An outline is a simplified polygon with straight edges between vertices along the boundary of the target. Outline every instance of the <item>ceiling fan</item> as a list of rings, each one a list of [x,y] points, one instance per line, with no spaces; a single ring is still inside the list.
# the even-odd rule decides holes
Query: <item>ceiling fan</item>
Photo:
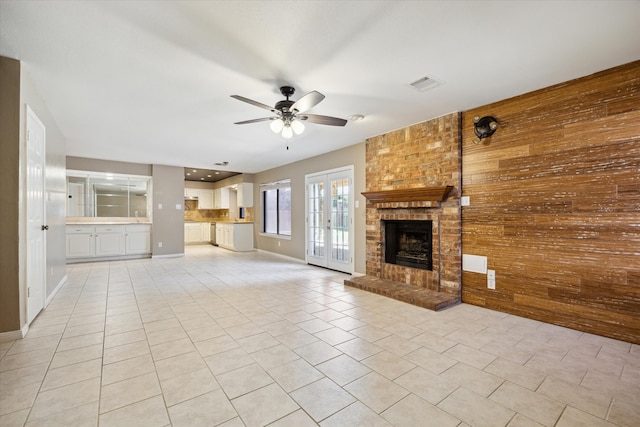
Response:
[[[236,124],[246,124],[267,121],[271,121],[270,128],[276,133],[282,133],[283,138],[290,139],[294,134],[301,134],[304,130],[303,120],[312,123],[335,126],[346,126],[347,120],[334,117],[305,113],[323,100],[325,96],[318,92],[314,91],[308,93],[296,101],[290,100],[289,97],[293,95],[296,90],[290,86],[282,86],[279,91],[287,98],[276,103],[274,107],[237,95],[231,95],[231,97],[269,111],[275,114],[275,116],[249,120],[233,123]]]

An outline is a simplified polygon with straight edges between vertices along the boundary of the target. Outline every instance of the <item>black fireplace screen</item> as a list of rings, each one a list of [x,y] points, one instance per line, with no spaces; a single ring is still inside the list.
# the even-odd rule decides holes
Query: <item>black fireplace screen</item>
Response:
[[[428,270],[432,270],[432,220],[418,221],[402,221],[390,220],[383,222],[385,233],[385,250],[384,254],[386,263],[399,265]]]

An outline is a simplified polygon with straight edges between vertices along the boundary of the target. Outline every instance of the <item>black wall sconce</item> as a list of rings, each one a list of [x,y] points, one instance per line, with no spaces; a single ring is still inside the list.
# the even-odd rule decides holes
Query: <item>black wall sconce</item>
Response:
[[[477,115],[474,119],[474,132],[479,139],[473,140],[476,144],[480,143],[482,139],[490,137],[494,133],[498,126],[498,121],[492,116],[485,116],[481,118]]]

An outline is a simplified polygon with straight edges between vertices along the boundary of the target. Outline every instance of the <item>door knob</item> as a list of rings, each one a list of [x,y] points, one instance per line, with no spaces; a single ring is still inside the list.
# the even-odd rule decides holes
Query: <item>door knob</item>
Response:
[[[49,228],[49,226],[47,225],[42,225],[41,229],[44,231],[44,230],[48,230]]]

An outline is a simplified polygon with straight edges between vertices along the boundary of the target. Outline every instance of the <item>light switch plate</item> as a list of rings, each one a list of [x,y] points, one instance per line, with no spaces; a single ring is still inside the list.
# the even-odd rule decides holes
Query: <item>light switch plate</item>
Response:
[[[470,206],[470,197],[468,196],[462,196],[460,200],[460,202],[461,206]]]
[[[490,289],[495,290],[496,288],[495,274],[495,270],[487,270],[487,285],[488,289]]]

